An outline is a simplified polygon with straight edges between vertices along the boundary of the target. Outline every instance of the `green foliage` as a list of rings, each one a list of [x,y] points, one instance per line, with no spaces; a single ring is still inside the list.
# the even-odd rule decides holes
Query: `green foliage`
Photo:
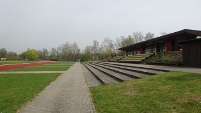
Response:
[[[146,59],[146,63],[160,63],[169,64],[173,64],[178,65],[182,63],[182,52],[180,51],[170,51],[164,54],[162,53],[160,53],[154,56],[147,60]]]
[[[39,54],[37,50],[33,49],[28,49],[25,54],[26,54],[26,58],[29,60],[34,61],[39,59]]]
[[[86,49],[83,53],[80,53],[80,57],[81,61],[87,61],[91,60],[91,54],[90,50]]]
[[[171,113],[173,112],[178,113],[182,112],[183,113],[199,113],[201,110],[201,95],[200,97],[201,91],[201,83],[200,85],[201,78],[201,74],[190,73],[184,72],[170,72],[158,75],[149,77],[127,81],[121,83],[111,84],[90,88],[97,113],[102,113],[165,113]]]
[[[118,51],[117,54],[117,56],[124,56],[125,55],[125,51]]]
[[[16,113],[17,110],[24,105],[29,101],[38,93],[49,84],[50,84],[50,82],[56,79],[60,74],[0,74],[0,113]]]
[[[112,55],[112,50],[108,48],[107,48],[104,53],[105,58],[106,58]]]
[[[12,52],[7,52],[6,57],[7,60],[19,60],[19,55],[18,57],[17,53],[10,51]]]

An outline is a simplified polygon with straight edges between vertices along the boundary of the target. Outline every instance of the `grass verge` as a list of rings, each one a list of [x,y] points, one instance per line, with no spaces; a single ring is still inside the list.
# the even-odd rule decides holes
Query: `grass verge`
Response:
[[[149,113],[158,113],[165,112],[170,113],[174,112],[191,113],[197,113],[201,111],[201,74],[190,73],[184,72],[170,72],[150,77],[145,77],[145,78],[127,81],[120,83],[115,84],[111,84],[90,88],[95,106],[98,113]]]
[[[32,98],[38,93],[52,81],[56,79],[60,74],[3,74],[1,75],[0,73],[0,113],[14,113],[22,106]]]

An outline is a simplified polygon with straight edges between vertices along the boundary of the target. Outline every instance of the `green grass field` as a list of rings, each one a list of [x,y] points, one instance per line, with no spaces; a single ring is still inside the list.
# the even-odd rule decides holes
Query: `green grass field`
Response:
[[[14,113],[21,107],[26,103],[29,101],[38,93],[49,84],[50,84],[50,82],[56,79],[60,74],[0,74],[0,113]]]
[[[163,74],[134,80],[126,81],[121,83],[111,84],[90,88],[91,93],[92,95],[96,110],[99,113],[165,113],[181,113],[179,112],[186,113],[200,113],[201,109],[201,74],[190,73],[184,72],[169,72]]]

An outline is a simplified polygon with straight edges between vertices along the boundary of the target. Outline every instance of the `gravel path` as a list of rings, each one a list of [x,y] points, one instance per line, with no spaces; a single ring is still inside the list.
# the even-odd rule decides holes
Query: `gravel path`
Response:
[[[47,85],[46,89],[39,93],[37,97],[24,108],[19,111],[19,113],[93,113],[94,111],[93,106],[88,88],[86,84],[86,83],[80,63],[75,63],[74,65],[60,76],[53,82],[48,86]]]

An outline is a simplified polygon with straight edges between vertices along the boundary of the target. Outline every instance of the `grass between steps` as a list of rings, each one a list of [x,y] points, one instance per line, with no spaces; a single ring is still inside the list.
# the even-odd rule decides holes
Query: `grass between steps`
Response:
[[[0,73],[0,113],[14,113],[22,106],[29,101],[38,93],[49,84],[50,84],[50,82],[56,79],[60,74],[3,74],[1,75]]]
[[[114,84],[109,84],[101,86],[90,88],[90,89],[96,109],[97,113],[160,113],[164,112],[171,113],[175,112],[175,113],[179,112],[188,113],[197,113],[201,111],[201,74],[190,73],[184,72],[170,72],[164,73],[159,75],[132,80]]]

